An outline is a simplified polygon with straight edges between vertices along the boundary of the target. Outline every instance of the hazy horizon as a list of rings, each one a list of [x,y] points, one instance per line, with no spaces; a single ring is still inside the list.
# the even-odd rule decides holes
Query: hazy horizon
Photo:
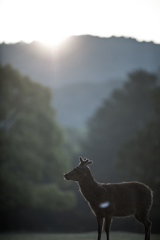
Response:
[[[141,0],[137,1],[117,0],[108,1],[102,0],[72,1],[74,0],[48,0],[44,1],[30,0],[25,1],[15,0],[0,0],[0,26],[1,30],[0,43],[4,42],[7,43],[14,43],[22,41],[28,43],[35,41],[38,41],[47,44],[54,45],[58,45],[66,39],[71,36],[89,35],[101,37],[109,37],[113,36],[118,37],[133,38],[140,42],[142,41],[160,43],[159,27],[160,17],[160,1],[154,0],[147,0],[149,1]]]

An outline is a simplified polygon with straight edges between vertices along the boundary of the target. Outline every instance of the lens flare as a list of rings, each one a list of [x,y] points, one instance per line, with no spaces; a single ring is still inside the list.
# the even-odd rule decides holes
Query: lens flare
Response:
[[[99,207],[102,208],[107,208],[110,204],[110,202],[108,201],[104,202],[103,202],[99,204]]]

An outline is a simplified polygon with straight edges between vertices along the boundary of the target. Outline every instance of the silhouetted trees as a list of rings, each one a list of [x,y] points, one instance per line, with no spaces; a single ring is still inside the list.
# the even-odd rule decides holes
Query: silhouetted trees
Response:
[[[113,92],[110,98],[105,100],[102,105],[91,118],[88,123],[88,135],[86,141],[83,142],[83,155],[90,159],[94,160],[93,173],[97,180],[104,182],[115,182],[121,180],[119,173],[115,166],[116,162],[117,153],[123,143],[132,137],[139,130],[144,128],[146,124],[151,118],[153,115],[154,110],[153,107],[153,103],[150,97],[152,89],[154,89],[156,85],[156,75],[148,72],[141,70],[130,73],[128,76],[128,81],[126,81],[121,89],[118,89]],[[102,163],[99,165],[99,161]]]
[[[154,203],[155,207],[160,206],[160,195],[159,191],[160,187],[160,87],[156,87],[158,88],[152,92],[152,98],[154,103],[154,107],[155,111],[152,120],[148,123],[144,129],[139,131],[136,135],[125,143],[123,145],[119,151],[118,158],[118,166],[122,171],[127,179],[130,180],[134,178],[147,184],[151,187],[154,192]]]
[[[43,87],[39,84],[34,83],[27,77],[22,75],[17,71],[13,69],[8,65],[4,66],[0,66],[0,150],[0,209],[4,210],[19,207],[30,207],[54,210],[63,210],[71,208],[75,203],[75,195],[70,191],[64,191],[65,185],[63,178],[63,173],[69,169],[70,163],[70,159],[63,145],[63,132],[55,120],[55,112],[52,108],[50,103],[51,99],[51,94],[48,88]]]

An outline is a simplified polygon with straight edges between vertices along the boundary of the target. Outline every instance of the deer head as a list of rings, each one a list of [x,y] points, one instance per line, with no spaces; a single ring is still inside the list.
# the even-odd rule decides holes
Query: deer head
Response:
[[[93,163],[90,159],[89,161],[87,158],[82,159],[84,158],[80,157],[79,156],[79,161],[80,161],[79,165],[76,167],[71,171],[66,174],[64,174],[64,178],[67,180],[71,180],[80,182],[81,181],[85,179],[90,173],[90,171],[88,167],[86,166]]]

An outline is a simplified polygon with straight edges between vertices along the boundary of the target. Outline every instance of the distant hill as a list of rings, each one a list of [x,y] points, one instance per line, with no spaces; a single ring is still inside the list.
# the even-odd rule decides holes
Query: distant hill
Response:
[[[59,121],[65,126],[83,127],[86,121],[101,103],[103,99],[109,96],[113,89],[120,87],[125,80],[128,72],[129,72],[139,69],[144,69],[148,71],[157,73],[160,68],[160,45],[149,42],[138,42],[134,39],[120,37],[102,38],[90,36],[85,36],[70,37],[58,50],[44,47],[42,44],[35,42],[28,44],[23,43],[11,44],[0,44],[0,62],[3,64],[10,63],[14,68],[18,69],[21,73],[29,75],[32,79],[50,87],[53,91],[53,103],[57,110],[57,116]]]

